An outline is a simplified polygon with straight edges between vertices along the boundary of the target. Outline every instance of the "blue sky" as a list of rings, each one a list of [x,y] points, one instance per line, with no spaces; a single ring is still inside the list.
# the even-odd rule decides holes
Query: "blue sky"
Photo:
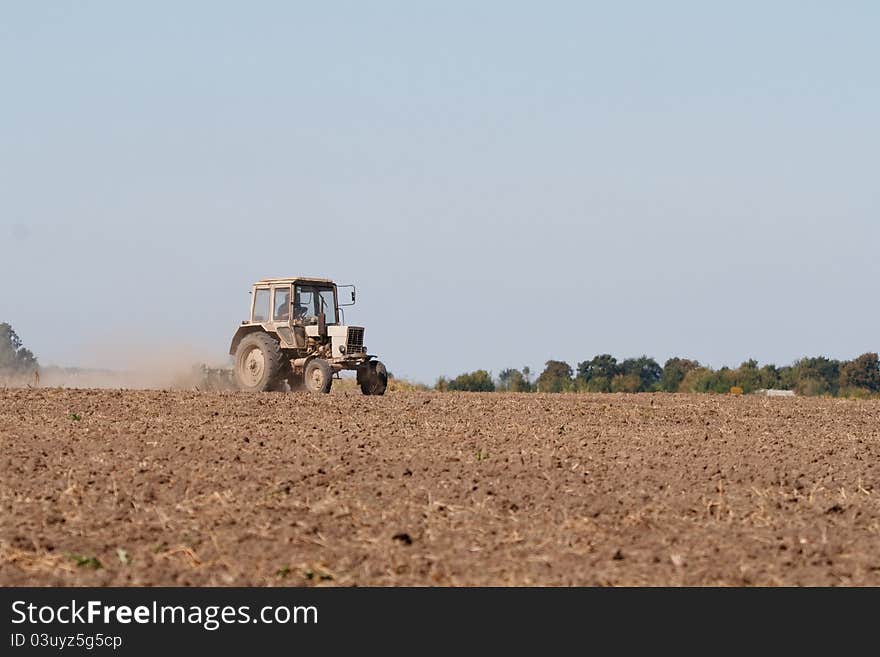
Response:
[[[612,3],[417,2],[7,3],[0,27],[0,321],[10,321],[43,363],[124,367],[128,354],[188,346],[194,357],[222,362],[233,330],[244,314],[251,280],[300,272],[358,284],[359,302],[346,318],[367,327],[367,343],[396,374],[427,382],[470,369],[529,365],[537,371],[549,357],[575,362],[606,352],[618,355],[688,356],[716,366],[752,358],[783,364],[803,355],[853,356],[880,348],[878,154],[880,150],[880,4],[866,2]]]

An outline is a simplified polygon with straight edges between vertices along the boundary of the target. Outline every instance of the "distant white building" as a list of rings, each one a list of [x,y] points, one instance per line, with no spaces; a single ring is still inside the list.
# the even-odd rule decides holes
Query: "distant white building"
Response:
[[[777,389],[759,389],[761,390],[756,390],[754,394],[767,396],[778,397],[795,397],[795,392],[791,390]]]

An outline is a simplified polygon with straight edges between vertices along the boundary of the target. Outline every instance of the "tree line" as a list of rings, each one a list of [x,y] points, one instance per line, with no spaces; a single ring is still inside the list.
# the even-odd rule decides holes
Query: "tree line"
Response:
[[[0,376],[9,377],[30,375],[38,369],[37,359],[31,351],[23,346],[22,341],[9,323],[0,323]]]
[[[452,378],[440,377],[434,388],[441,391],[512,392],[626,392],[750,393],[763,389],[791,390],[800,395],[815,396],[824,395],[854,397],[868,397],[880,393],[880,364],[877,353],[870,352],[853,359],[841,361],[822,356],[802,358],[791,365],[779,367],[769,364],[761,366],[754,358],[744,362],[737,368],[723,367],[715,369],[702,365],[696,360],[676,357],[668,359],[662,367],[655,359],[645,356],[618,360],[610,354],[602,354],[581,362],[574,368],[565,361],[549,360],[540,374],[533,379],[529,368],[503,370],[494,378],[490,372],[481,369]]]
[[[850,360],[837,360],[820,356],[799,359],[791,365],[778,367],[770,363],[762,366],[752,358],[736,368],[723,367],[715,369],[702,365],[696,360],[676,357],[668,359],[661,368],[656,360],[645,355],[619,361],[611,354],[600,354],[573,367],[564,361],[550,360],[536,377],[529,367],[504,369],[495,377],[488,371],[483,369],[461,374],[453,378],[440,377],[434,386],[435,390],[486,392],[500,391],[561,393],[566,392],[629,393],[652,392],[722,393],[737,392],[747,394],[762,389],[790,390],[800,395],[819,396],[869,397],[880,394],[880,363],[877,352],[868,352]],[[0,323],[0,377],[6,378],[33,375],[39,368],[37,357],[27,348],[9,323]]]

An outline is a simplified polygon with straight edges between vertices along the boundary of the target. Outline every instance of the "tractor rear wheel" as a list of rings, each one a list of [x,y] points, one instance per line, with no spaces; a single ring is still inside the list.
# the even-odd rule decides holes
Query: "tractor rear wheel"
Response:
[[[326,360],[319,358],[314,358],[308,362],[305,368],[303,377],[306,388],[309,392],[317,394],[325,394],[330,392],[332,381],[332,371],[330,365]]]
[[[387,370],[383,363],[379,361],[372,361],[364,366],[363,372],[359,372],[358,378],[363,395],[383,395],[387,388],[388,379]]]
[[[255,332],[244,337],[237,347],[235,357],[235,379],[240,389],[252,392],[260,392],[274,389],[283,378],[285,363],[285,358],[278,342],[269,335],[263,332]]]

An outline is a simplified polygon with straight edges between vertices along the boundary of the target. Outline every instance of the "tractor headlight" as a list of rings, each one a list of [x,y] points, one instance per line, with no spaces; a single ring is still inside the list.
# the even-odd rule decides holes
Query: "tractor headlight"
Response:
[[[345,354],[346,352],[346,346],[344,345],[340,345],[339,348],[339,350],[341,354]]]

